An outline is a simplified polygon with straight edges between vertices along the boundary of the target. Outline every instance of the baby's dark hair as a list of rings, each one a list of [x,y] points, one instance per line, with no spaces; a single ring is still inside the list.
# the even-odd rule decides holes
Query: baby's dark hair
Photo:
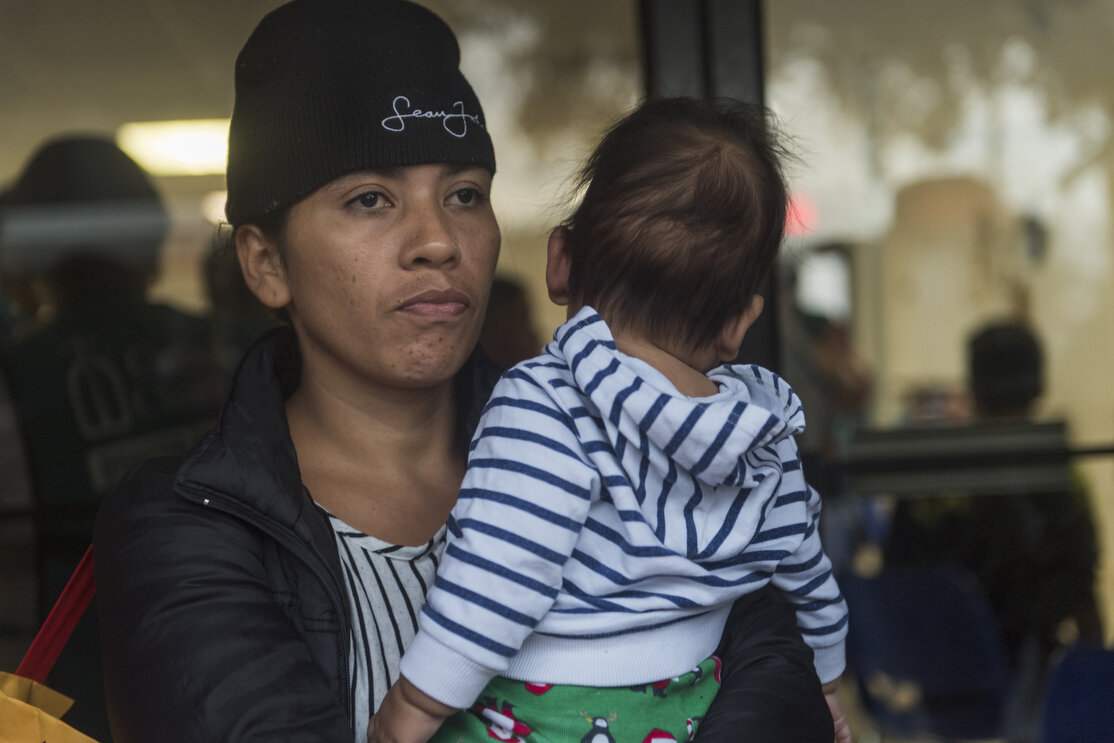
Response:
[[[608,130],[575,181],[584,196],[567,222],[566,247],[570,261],[569,292],[573,305],[591,305],[617,327],[672,341],[691,350],[712,341],[731,318],[744,311],[773,264],[783,235],[789,194],[781,166],[787,154],[775,135],[765,108],[729,100],[676,98],[647,101]]]

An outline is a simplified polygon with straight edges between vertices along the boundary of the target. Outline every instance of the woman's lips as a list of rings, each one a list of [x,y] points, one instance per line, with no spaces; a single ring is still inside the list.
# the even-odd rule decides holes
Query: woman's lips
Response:
[[[403,301],[398,310],[417,315],[436,318],[453,317],[463,314],[468,308],[470,303],[468,296],[456,290],[429,290],[413,296]]]

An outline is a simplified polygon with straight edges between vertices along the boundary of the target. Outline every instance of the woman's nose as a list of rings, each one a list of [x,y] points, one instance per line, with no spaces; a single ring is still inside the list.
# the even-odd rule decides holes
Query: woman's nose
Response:
[[[449,219],[440,208],[428,206],[414,210],[410,217],[409,238],[402,255],[403,265],[410,266],[425,265],[440,266],[455,262],[460,258],[460,252],[456,237],[449,223]]]

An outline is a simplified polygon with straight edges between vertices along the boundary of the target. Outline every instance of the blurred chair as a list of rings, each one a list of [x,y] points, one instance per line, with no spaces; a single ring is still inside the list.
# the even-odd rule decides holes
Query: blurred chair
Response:
[[[973,739],[1001,737],[1011,682],[1006,653],[995,617],[973,576],[958,568],[905,566],[887,568],[871,577],[849,574],[839,579],[849,606],[848,666],[857,678],[862,704],[882,734],[905,737],[928,735],[946,739]]]
[[[1108,743],[1114,740],[1114,650],[1082,645],[1069,648],[1054,669],[1048,686],[1043,706],[1039,743]]]

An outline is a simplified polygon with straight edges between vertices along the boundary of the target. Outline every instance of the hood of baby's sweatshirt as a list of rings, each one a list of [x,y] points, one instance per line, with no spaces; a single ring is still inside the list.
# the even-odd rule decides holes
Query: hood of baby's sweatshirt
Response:
[[[804,430],[805,420],[800,400],[784,380],[772,372],[756,365],[724,365],[707,373],[721,391],[708,397],[689,397],[681,394],[665,376],[647,363],[618,351],[609,327],[592,307],[584,307],[557,331],[546,351],[564,360],[572,372],[578,387],[593,403],[613,450],[620,453],[632,446],[642,452],[663,455],[697,479],[711,485],[738,485],[745,469],[742,459],[751,450],[767,447]],[[631,479],[642,479],[632,471]]]

